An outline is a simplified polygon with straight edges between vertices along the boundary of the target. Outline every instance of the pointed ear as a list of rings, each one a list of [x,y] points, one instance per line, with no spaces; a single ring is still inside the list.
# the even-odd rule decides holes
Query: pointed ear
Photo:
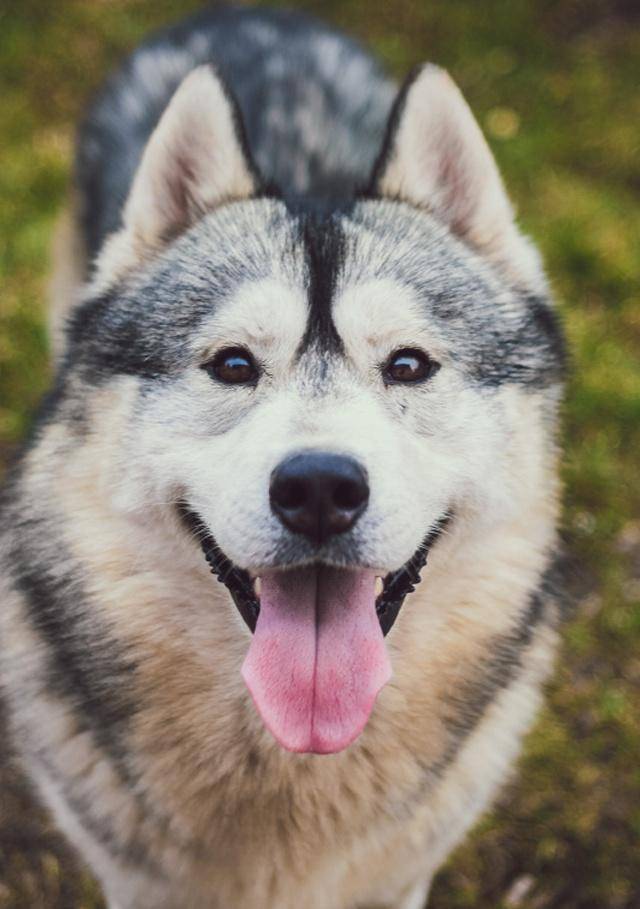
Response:
[[[400,93],[392,112],[384,147],[374,170],[372,190],[374,194],[401,200],[432,213],[452,231],[508,272],[511,278],[529,285],[540,285],[544,281],[537,253],[515,226],[513,210],[507,196],[494,159],[480,129],[460,91],[445,71],[433,65],[424,65],[411,76]]]
[[[96,283],[111,282],[141,262],[208,213],[227,202],[248,198],[258,191],[259,180],[246,148],[243,129],[237,109],[211,66],[201,66],[190,73],[179,86],[160,119],[146,146],[123,211],[123,225],[120,231],[107,240],[97,262]]]

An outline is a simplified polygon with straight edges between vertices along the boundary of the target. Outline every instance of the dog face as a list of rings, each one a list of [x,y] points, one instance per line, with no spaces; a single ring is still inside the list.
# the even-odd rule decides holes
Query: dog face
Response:
[[[502,389],[541,389],[557,368],[546,355],[538,302],[511,291],[491,269],[429,216],[397,203],[366,201],[317,228],[289,214],[283,203],[263,200],[236,203],[206,218],[122,290],[93,304],[96,323],[84,318],[77,331],[86,368],[102,381],[113,370],[139,376],[142,401],[131,427],[125,473],[115,488],[123,502],[145,509],[146,503],[185,499],[200,513],[220,546],[235,564],[257,575],[272,567],[321,559],[337,565],[361,564],[385,574],[403,565],[442,515],[473,500],[476,508],[503,507],[506,480],[499,468],[511,426],[501,414]],[[318,542],[289,529],[272,506],[270,495],[272,475],[287,458],[307,450],[339,454],[356,461],[369,479],[368,505],[351,529]],[[314,312],[313,285],[326,277],[326,310]],[[248,376],[226,376],[224,366],[235,359]]]
[[[293,750],[335,751],[350,743],[362,728],[389,670],[382,640],[405,594],[392,585],[426,556],[426,545],[452,516],[473,514],[489,522],[509,513],[518,479],[510,459],[517,422],[558,383],[558,339],[535,255],[517,232],[493,160],[464,102],[445,75],[429,67],[410,83],[396,104],[388,139],[371,182],[372,191],[344,211],[323,217],[294,211],[281,200],[261,196],[230,103],[210,69],[196,70],[177,92],[146,149],[126,207],[123,230],[108,241],[97,264],[96,277],[69,328],[68,368],[94,388],[133,375],[137,389],[126,431],[114,446],[111,489],[114,507],[143,515],[150,503],[178,507],[196,520],[212,551],[242,579],[247,621],[256,631],[244,672],[260,713],[279,740]],[[337,706],[330,693],[338,687],[347,693]]]

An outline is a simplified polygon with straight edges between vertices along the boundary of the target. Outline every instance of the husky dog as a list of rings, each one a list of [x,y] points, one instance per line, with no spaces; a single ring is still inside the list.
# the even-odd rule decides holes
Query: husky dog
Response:
[[[495,796],[533,719],[552,659],[561,607],[553,591],[558,503],[556,421],[564,349],[537,253],[518,231],[492,155],[464,100],[446,73],[430,64],[418,69],[398,93],[367,52],[335,31],[293,13],[222,9],[193,18],[142,45],[107,83],[80,130],[73,215],[59,250],[52,327],[57,367],[54,388],[4,492],[2,525],[2,679],[17,747],[42,797],[103,884],[110,908],[138,909],[420,909],[435,871]]]

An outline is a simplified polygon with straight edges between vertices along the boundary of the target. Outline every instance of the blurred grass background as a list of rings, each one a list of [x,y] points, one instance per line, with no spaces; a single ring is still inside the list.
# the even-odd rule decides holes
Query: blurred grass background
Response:
[[[574,357],[564,423],[566,500],[565,527],[578,567],[574,583],[579,609],[570,624],[544,713],[530,738],[517,777],[496,808],[438,877],[430,906],[434,909],[640,909],[640,890],[640,114],[640,2],[636,0],[386,0],[301,0],[289,4],[325,17],[370,43],[399,78],[415,63],[429,58],[448,68],[462,88],[490,140],[525,227],[542,248],[555,287]],[[189,0],[0,0],[0,461],[5,460],[25,433],[35,406],[49,380],[44,301],[50,236],[56,214],[64,202],[72,156],[74,125],[89,95],[112,65],[150,30],[202,5]],[[31,799],[18,770],[5,757],[0,775],[0,902],[2,909],[94,909],[102,905],[96,888]]]

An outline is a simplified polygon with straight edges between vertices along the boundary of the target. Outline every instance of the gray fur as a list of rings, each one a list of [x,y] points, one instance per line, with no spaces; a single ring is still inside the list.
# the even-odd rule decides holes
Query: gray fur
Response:
[[[107,83],[87,117],[80,134],[77,163],[78,182],[83,194],[84,221],[91,252],[95,255],[106,235],[118,227],[121,209],[146,140],[175,89],[189,71],[202,63],[213,62],[238,102],[251,152],[267,187],[275,188],[292,200],[301,197],[311,198],[325,209],[348,202],[367,179],[381,145],[395,90],[392,82],[384,76],[377,62],[356,43],[321,23],[294,12],[223,8],[203,13],[147,41]]]

